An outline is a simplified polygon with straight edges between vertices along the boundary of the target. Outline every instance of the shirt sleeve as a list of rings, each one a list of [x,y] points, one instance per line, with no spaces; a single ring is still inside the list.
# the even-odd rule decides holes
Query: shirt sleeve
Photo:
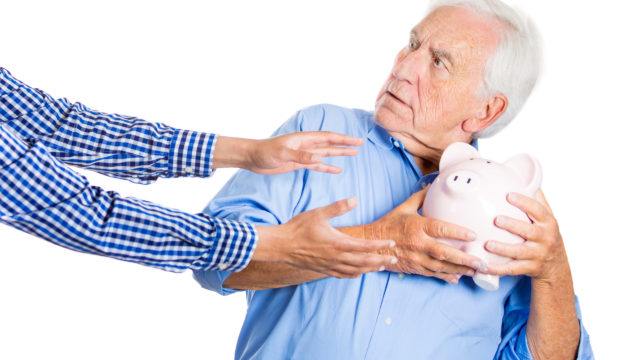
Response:
[[[505,303],[505,309],[502,326],[502,339],[497,352],[494,358],[496,360],[534,360],[529,350],[526,333],[526,328],[530,310],[531,284],[529,278],[524,278],[514,290]],[[577,316],[579,321],[581,334],[576,360],[588,360],[595,359],[591,348],[589,336],[583,324],[578,298],[576,297],[575,303]]]
[[[151,123],[139,118],[95,111],[80,103],[72,103],[65,99],[55,99],[43,91],[29,86],[14,77],[5,68],[0,68],[0,124],[6,124],[19,136],[28,143],[40,142],[55,157],[67,164],[86,168],[109,176],[128,180],[138,183],[151,183],[159,177],[171,177],[190,176],[207,177],[213,173],[213,154],[217,138],[215,134],[176,129],[160,123]]]
[[[31,145],[25,143],[6,126],[0,126],[0,222],[67,248],[81,252],[105,256],[175,272],[191,269],[240,271],[248,264],[256,246],[258,238],[255,228],[249,223],[211,217],[206,214],[191,214],[162,207],[146,201],[122,197],[116,193],[89,185],[87,179],[67,167],[49,154],[46,148],[38,143]]]
[[[244,221],[258,224],[275,225],[285,223],[295,215],[298,210],[297,206],[302,202],[301,198],[304,187],[305,169],[278,175],[262,175],[243,170],[239,170],[225,185],[206,208],[205,213],[215,216],[236,221]],[[232,272],[213,269],[211,270],[197,270],[193,272],[194,279],[204,288],[218,293],[222,295],[228,295],[239,291],[223,285]],[[274,136],[308,129],[302,129],[303,115],[299,112],[276,131]]]

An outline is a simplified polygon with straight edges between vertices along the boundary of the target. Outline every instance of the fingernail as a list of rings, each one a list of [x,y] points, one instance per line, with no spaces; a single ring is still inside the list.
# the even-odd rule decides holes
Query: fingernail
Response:
[[[489,250],[495,250],[495,243],[492,241],[488,241],[486,244],[486,248]]]
[[[512,202],[518,200],[518,196],[520,196],[516,193],[510,193],[507,195],[507,199]]]
[[[456,275],[456,279],[459,281],[462,276],[463,275]]]
[[[396,246],[396,242],[392,240],[392,241],[389,242],[389,248],[394,248]]]
[[[379,269],[379,271],[385,271],[385,266],[381,266]]]
[[[473,263],[473,267],[477,270],[481,272],[485,272],[487,269],[488,265],[484,261],[478,260]]]
[[[477,235],[476,234],[476,233],[472,231],[468,231],[466,234],[466,238],[469,240],[475,240]]]
[[[390,264],[394,264],[398,263],[398,259],[396,257],[392,257],[390,261]]]
[[[505,221],[505,218],[502,216],[497,216],[495,220],[496,225],[500,226],[504,225]]]
[[[356,203],[356,198],[354,197],[350,198],[347,201],[348,206],[350,206],[350,207],[355,205]]]
[[[467,270],[466,273],[467,276],[473,276],[475,275],[475,271],[469,270]]]

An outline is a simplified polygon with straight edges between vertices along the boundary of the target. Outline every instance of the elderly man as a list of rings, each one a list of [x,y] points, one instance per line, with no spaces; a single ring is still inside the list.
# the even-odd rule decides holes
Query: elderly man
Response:
[[[210,204],[209,211],[215,216],[279,225],[304,210],[354,195],[361,201],[358,208],[334,221],[344,232],[364,238],[394,239],[398,243],[394,253],[400,261],[388,269],[351,279],[337,279],[283,265],[252,262],[243,272],[195,271],[195,278],[206,288],[225,294],[246,289],[249,307],[236,349],[236,359],[576,359],[592,358],[588,336],[581,323],[574,297],[569,266],[555,218],[541,193],[534,199],[512,194],[509,201],[530,215],[531,224],[499,216],[496,225],[524,237],[527,242],[515,247],[489,242],[486,249],[515,259],[503,267],[489,268],[474,258],[436,242],[437,237],[473,238],[472,232],[416,214],[425,191],[411,195],[433,179],[442,150],[451,142],[464,141],[477,145],[476,138],[493,135],[517,115],[537,80],[540,56],[533,24],[498,0],[438,1],[426,17],[412,30],[408,44],[399,53],[391,73],[378,96],[374,113],[322,104],[302,110],[280,128],[276,134],[308,130],[331,130],[368,139],[357,157],[337,159],[333,163],[345,169],[341,175],[331,176],[303,171],[270,177],[239,171]],[[477,288],[469,278],[476,270],[504,275],[499,290],[491,293]]]

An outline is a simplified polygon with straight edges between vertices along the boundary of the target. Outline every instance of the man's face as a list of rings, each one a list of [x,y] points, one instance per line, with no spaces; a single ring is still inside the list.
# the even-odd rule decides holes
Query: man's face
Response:
[[[424,147],[418,152],[439,152],[452,142],[459,141],[469,141],[471,133],[464,130],[463,122],[478,117],[485,109],[486,103],[479,95],[479,90],[482,83],[486,61],[494,51],[499,41],[499,31],[500,23],[477,14],[470,10],[458,7],[442,7],[425,18],[412,30],[409,43],[398,54],[393,68],[376,99],[375,116],[379,124],[393,135],[416,148]]]

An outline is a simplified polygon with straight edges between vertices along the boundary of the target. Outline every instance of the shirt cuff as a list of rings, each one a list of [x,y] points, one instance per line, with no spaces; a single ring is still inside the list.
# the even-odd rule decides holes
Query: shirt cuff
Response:
[[[216,134],[176,129],[172,139],[169,153],[168,170],[168,177],[175,177],[190,176],[201,177],[207,177],[213,174],[213,157],[214,149],[217,138]]]
[[[258,240],[258,234],[254,226],[249,223],[230,220],[219,218],[212,218],[215,228],[215,233],[213,237],[213,245],[210,251],[206,255],[205,262],[209,264],[202,270],[216,270],[234,272],[242,271],[248,265],[255,250]]]
[[[585,328],[582,324],[582,320],[578,319],[580,328],[580,340],[579,342],[576,360],[592,360],[594,357],[591,349],[589,336]],[[526,335],[526,327],[523,328],[518,337],[516,345],[516,352],[522,360],[534,360],[530,352]]]

